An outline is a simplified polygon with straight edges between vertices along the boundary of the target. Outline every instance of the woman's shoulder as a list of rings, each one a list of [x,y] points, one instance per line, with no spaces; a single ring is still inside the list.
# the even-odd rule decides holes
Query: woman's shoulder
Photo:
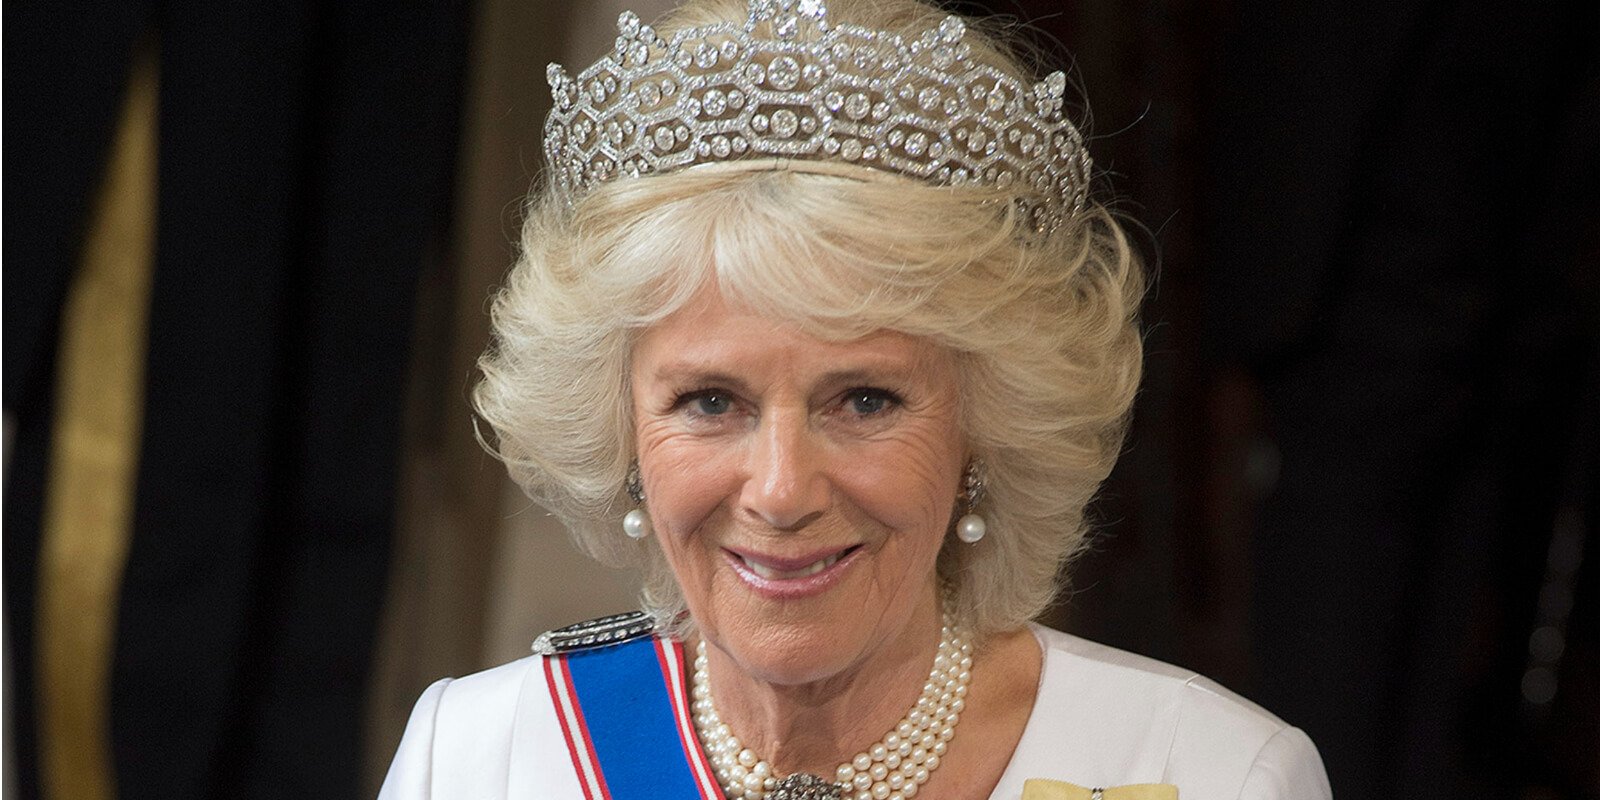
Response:
[[[379,800],[426,800],[433,797],[582,797],[578,754],[570,747],[575,735],[587,746],[596,724],[634,711],[627,703],[665,692],[664,671],[671,665],[681,670],[681,644],[615,625],[624,614],[551,631],[534,642],[535,654],[488,670],[434,683],[418,699],[382,790]],[[644,680],[645,667],[656,670],[653,682]]]
[[[1223,724],[1242,738],[1263,740],[1290,726],[1267,710],[1195,671],[1041,626],[1035,626],[1034,631],[1046,653],[1047,665],[1054,656],[1059,679],[1088,680],[1101,687],[1118,686],[1129,690],[1114,697],[1117,702],[1171,707],[1175,711],[1183,711],[1190,720],[1212,725]]]
[[[503,788],[511,760],[513,736],[523,688],[530,674],[534,674],[541,657],[532,656],[459,678],[442,678],[427,688],[417,700],[379,796],[381,800],[419,800],[433,796],[434,787],[475,788],[481,790],[473,796],[500,796],[492,789]]]
[[[545,782],[569,780],[562,772],[570,762],[561,741],[544,675],[545,657],[534,655],[463,677],[440,679],[423,692],[415,705],[381,791],[379,800],[425,800],[436,796],[496,798],[516,796],[512,789],[540,775]]]
[[[463,711],[471,710],[490,713],[504,712],[504,704],[509,699],[514,699],[529,675],[537,673],[544,657],[532,655],[477,672],[458,677],[447,677],[439,680],[428,690],[448,694],[452,706]]]
[[[419,700],[413,715],[431,711],[433,728],[451,729],[462,726],[478,731],[503,729],[509,731],[514,719],[518,700],[529,677],[538,674],[543,657],[529,656],[511,662],[460,677],[440,679],[427,689]]]
[[[1196,672],[1036,625],[1033,630],[1045,654],[1035,713],[1018,749],[1019,756],[1060,763],[1065,752],[1074,773],[1058,777],[1087,785],[1115,785],[1144,782],[1177,784],[1188,797],[1324,798],[1330,795],[1317,749],[1305,734],[1261,707]]]

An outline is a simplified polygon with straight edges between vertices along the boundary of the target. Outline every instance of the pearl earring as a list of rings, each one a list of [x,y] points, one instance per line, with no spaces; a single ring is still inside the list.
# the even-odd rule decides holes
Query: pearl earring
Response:
[[[623,531],[632,539],[642,539],[650,535],[652,531],[649,517],[642,508],[635,508],[625,515],[622,522]],[[637,460],[630,465],[625,482],[626,492],[635,504],[643,505],[644,499],[642,480]]]
[[[642,509],[633,509],[624,516],[622,526],[627,536],[634,539],[643,539],[651,534],[651,525],[647,514]]]
[[[960,540],[969,544],[974,544],[983,539],[987,532],[986,520],[973,511],[982,499],[986,490],[983,472],[983,462],[979,459],[974,459],[968,463],[964,474],[961,501],[965,513],[956,523],[956,535]]]

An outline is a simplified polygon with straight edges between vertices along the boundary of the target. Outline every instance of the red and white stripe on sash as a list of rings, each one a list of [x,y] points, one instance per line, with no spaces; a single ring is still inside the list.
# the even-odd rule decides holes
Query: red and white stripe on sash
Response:
[[[691,754],[691,763],[703,800],[721,800],[722,796],[707,758],[694,729],[688,700],[687,679],[684,671],[685,657],[682,642],[658,640],[656,642],[657,653],[672,701],[680,735],[685,752]]]
[[[552,699],[574,767],[586,800],[611,800],[580,708],[577,702],[565,656],[556,655],[544,658],[544,668]]]

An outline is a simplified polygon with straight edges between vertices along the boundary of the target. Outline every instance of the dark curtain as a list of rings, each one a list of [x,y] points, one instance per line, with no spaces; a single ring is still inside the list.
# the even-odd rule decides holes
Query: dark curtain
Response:
[[[1242,3],[1224,35],[1210,117],[1205,298],[1208,343],[1216,360],[1241,366],[1260,386],[1266,430],[1282,463],[1255,530],[1253,625],[1259,699],[1307,729],[1323,748],[1337,792],[1356,796],[1389,791],[1416,798],[1552,789],[1562,796],[1591,796],[1600,786],[1582,781],[1580,763],[1532,756],[1519,715],[1525,664],[1552,531],[1561,513],[1592,516],[1593,452],[1577,411],[1592,397],[1600,357],[1594,289],[1600,160],[1594,149],[1600,6],[1580,5],[1387,2],[1350,4]],[[1588,655],[1578,647],[1566,659],[1573,678]]]
[[[142,36],[160,50],[160,142],[157,252],[151,304],[143,435],[131,545],[121,593],[111,707],[116,778],[122,797],[351,797],[357,793],[364,691],[392,529],[402,399],[419,271],[445,241],[468,26],[466,1],[223,3],[173,0],[145,3],[6,5],[6,180],[5,409],[18,427],[6,485],[6,607],[14,680],[20,790],[35,797],[31,627],[40,502],[50,422],[50,382],[61,300],[77,255],[85,201],[95,185],[132,50]]]
[[[1079,567],[1060,625],[1210,673],[1312,734],[1338,795],[1600,797],[1600,639],[1597,635],[1596,417],[1600,415],[1600,5],[1592,3],[1359,2],[1123,0],[1073,4],[995,0],[987,8],[1020,17],[1070,52],[1093,114],[1090,145],[1121,210],[1145,229],[1159,278],[1146,306],[1147,373],[1129,446],[1096,509],[1104,535]]]

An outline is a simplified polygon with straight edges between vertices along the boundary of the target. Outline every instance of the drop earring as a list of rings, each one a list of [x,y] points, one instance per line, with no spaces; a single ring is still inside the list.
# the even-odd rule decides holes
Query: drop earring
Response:
[[[956,525],[956,534],[960,540],[969,544],[974,544],[983,539],[987,531],[986,520],[974,511],[985,495],[984,466],[982,460],[975,458],[968,462],[963,478],[962,490],[960,498],[964,513]]]
[[[625,482],[626,492],[632,501],[639,506],[627,512],[622,521],[622,527],[627,536],[636,540],[645,538],[652,533],[650,519],[642,507],[645,499],[642,486],[642,479],[637,461],[633,461],[629,468]]]

